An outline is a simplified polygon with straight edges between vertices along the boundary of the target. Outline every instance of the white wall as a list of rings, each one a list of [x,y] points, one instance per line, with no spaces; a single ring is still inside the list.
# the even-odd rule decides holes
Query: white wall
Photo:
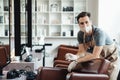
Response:
[[[58,47],[59,45],[64,44],[68,45],[77,46],[78,43],[77,38],[46,38],[45,41],[47,43],[52,43],[52,46],[46,46],[46,53],[50,54],[54,56],[56,56]]]
[[[120,7],[119,0],[99,0],[98,16],[98,25],[102,28],[108,33],[109,33],[112,38],[115,38],[118,33],[120,33],[120,8],[119,10]]]
[[[87,11],[91,13],[91,18],[92,22],[94,25],[98,25],[98,0],[86,0],[88,1],[87,6],[88,6]]]

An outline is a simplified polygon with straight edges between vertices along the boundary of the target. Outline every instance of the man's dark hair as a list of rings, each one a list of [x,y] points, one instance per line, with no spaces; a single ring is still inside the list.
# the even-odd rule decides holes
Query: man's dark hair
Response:
[[[88,12],[81,12],[79,15],[78,13],[77,20],[79,24],[79,18],[87,16],[90,18],[91,14]]]

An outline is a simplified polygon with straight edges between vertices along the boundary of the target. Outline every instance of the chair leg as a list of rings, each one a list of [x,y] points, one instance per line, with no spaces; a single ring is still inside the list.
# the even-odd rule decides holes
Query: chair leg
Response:
[[[0,76],[3,76],[3,69],[0,69]]]

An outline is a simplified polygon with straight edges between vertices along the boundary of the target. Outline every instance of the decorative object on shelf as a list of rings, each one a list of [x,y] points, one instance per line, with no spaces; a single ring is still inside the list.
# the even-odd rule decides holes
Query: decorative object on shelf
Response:
[[[75,24],[78,24],[77,19],[77,15],[75,18]]]
[[[4,11],[9,11],[9,6],[4,6]]]
[[[28,55],[24,61],[27,62],[31,62],[33,58],[32,54],[31,54],[29,55]]]
[[[34,44],[44,45],[45,42],[44,41],[45,37],[42,35],[40,36],[35,36],[34,39]]]
[[[62,36],[73,36],[73,30],[69,30],[71,31],[66,31],[62,33]]]
[[[10,15],[6,14],[4,16],[5,21],[4,19],[5,23],[5,24],[9,24],[9,16]]]
[[[73,15],[69,14],[68,14],[64,16],[62,20],[62,24],[73,24]]]
[[[58,11],[58,4],[56,3],[54,3],[50,5],[51,11],[51,12],[55,12]]]
[[[63,36],[66,36],[66,34],[67,33],[63,32]]]
[[[0,23],[3,23],[3,16],[0,16]]]
[[[48,8],[47,4],[43,3],[42,2],[39,6],[38,4],[37,10],[41,12],[47,12],[47,6]]]
[[[25,11],[25,7],[26,7],[24,0],[21,4],[22,8],[21,6],[21,11]]]
[[[74,7],[70,6],[66,6],[68,7],[63,7],[63,11],[74,11]]]
[[[38,17],[38,24],[46,24],[47,22],[46,16],[42,16]]]
[[[2,10],[1,3],[0,5],[0,12]]]
[[[73,36],[74,32],[74,30],[70,30],[71,36]]]
[[[5,30],[5,36],[9,36],[9,30]]]

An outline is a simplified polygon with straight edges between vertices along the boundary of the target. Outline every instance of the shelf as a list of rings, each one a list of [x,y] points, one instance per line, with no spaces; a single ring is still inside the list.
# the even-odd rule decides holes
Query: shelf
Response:
[[[50,37],[45,37],[45,39],[73,39],[78,38],[74,36],[74,38],[72,35],[72,37],[60,36],[48,36]]]
[[[0,35],[1,39],[6,39],[4,38],[8,39],[9,37],[9,7],[8,0],[0,0]],[[11,13],[10,12],[10,14],[11,14]]]
[[[63,36],[48,36],[50,37],[45,37],[45,39],[74,39],[78,37],[76,36],[71,36],[73,37],[69,36],[71,37]],[[25,36],[21,36],[22,40],[23,39],[27,38]],[[7,37],[4,36],[2,37],[0,37],[1,38],[10,38],[6,36]],[[14,36],[9,37],[12,39],[14,39]],[[34,35],[32,38],[34,39]]]
[[[49,37],[51,36],[56,37],[72,37],[76,36],[79,29],[78,29],[76,25],[77,25],[76,17],[80,11],[86,11],[87,5],[86,7],[87,0],[32,0],[32,36],[39,36],[43,35]],[[8,6],[8,1],[6,0],[0,0],[0,10],[3,10],[1,11],[0,12],[0,28],[2,28],[2,30],[4,30],[0,35],[1,36],[5,36],[5,31],[8,30],[9,21]],[[21,14],[21,35],[24,36],[26,35],[25,31],[26,27],[25,8],[25,0],[21,0],[21,6],[20,10]],[[11,5],[10,9],[13,10],[10,12],[11,18],[10,24],[11,28],[11,33],[13,37],[14,35],[14,18],[13,20],[14,15],[11,13],[14,13],[13,2],[14,1],[11,1]],[[3,3],[5,4],[2,4]]]
[[[42,35],[47,37],[45,38],[76,38],[77,34],[78,30],[79,32],[79,27],[77,23],[76,16],[82,11],[86,11],[86,10],[88,6],[85,4],[87,4],[87,0],[32,0],[32,37],[36,36],[40,36]],[[9,29],[8,30],[9,25],[8,22],[9,22],[8,18],[9,20],[8,6],[8,1],[6,0],[0,0],[0,27],[1,31],[0,33],[0,37],[6,37],[6,33]],[[23,39],[25,35],[26,37],[26,29],[25,7],[25,0],[21,0],[21,11],[20,9],[21,13],[21,33]],[[14,36],[14,6],[13,2],[15,1],[10,0],[11,4],[10,11],[11,18],[10,22],[10,30],[11,36]]]
[[[36,2],[33,0],[33,5],[32,3],[33,7],[32,6],[33,12],[32,11],[33,16],[33,23],[34,29],[31,31],[33,31],[33,35],[36,36],[44,35],[45,33],[45,36],[50,37],[74,37],[76,36],[79,29],[77,27],[76,29],[77,22],[75,17],[77,16],[79,12],[83,11],[87,11],[86,10],[87,5],[86,7],[87,0],[68,0],[70,1],[66,0],[35,0],[38,2]],[[79,7],[80,11],[77,10]],[[37,5],[34,4],[37,3]],[[36,21],[38,22],[35,22]]]

